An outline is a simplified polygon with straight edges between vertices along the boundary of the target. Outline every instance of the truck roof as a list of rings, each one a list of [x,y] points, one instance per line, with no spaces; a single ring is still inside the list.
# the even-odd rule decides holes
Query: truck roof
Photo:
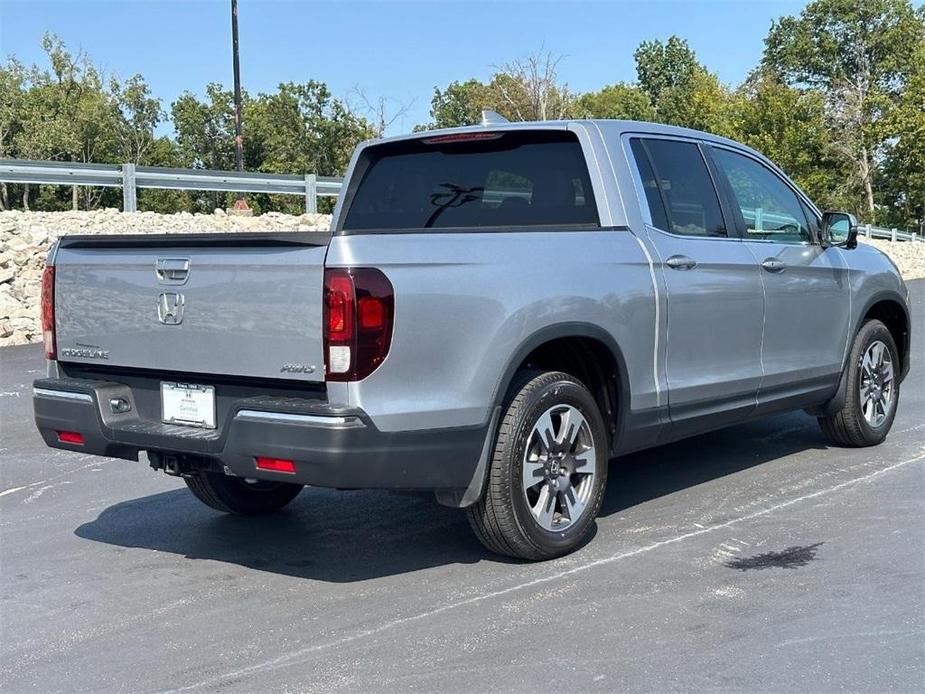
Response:
[[[495,132],[544,129],[553,130],[568,129],[573,126],[593,127],[604,133],[619,136],[625,133],[640,133],[656,135],[670,135],[691,137],[746,149],[764,158],[763,154],[739,142],[704,131],[664,124],[645,121],[606,119],[564,119],[559,120],[504,122],[421,131],[370,140],[362,144],[366,145],[472,132],[491,131]]]

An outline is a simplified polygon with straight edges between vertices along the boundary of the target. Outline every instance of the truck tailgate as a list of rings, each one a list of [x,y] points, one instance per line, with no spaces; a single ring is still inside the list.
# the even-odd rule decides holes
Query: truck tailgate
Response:
[[[62,238],[55,256],[55,304],[58,359],[63,362],[89,363],[179,373],[218,374],[315,382],[324,380],[322,333],[323,301],[323,268],[329,237],[328,233],[295,232],[279,234],[232,234],[84,236]]]

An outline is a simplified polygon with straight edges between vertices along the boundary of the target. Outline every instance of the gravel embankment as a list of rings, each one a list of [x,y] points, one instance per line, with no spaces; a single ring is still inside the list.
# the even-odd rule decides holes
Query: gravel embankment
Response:
[[[227,215],[219,210],[210,215],[183,213],[167,215],[150,212],[123,213],[113,208],[90,212],[0,212],[0,346],[40,341],[39,310],[40,279],[48,247],[60,236],[66,234],[169,233],[214,232],[252,232],[324,230],[330,226],[330,215],[304,215],[296,216],[274,213],[253,217]],[[906,279],[925,278],[925,243],[891,242],[861,238],[862,242],[871,244],[888,254],[898,266]]]
[[[872,245],[888,255],[898,267],[906,280],[925,278],[925,243],[919,242],[898,242],[894,243],[886,240],[868,239],[861,237],[859,241]]]

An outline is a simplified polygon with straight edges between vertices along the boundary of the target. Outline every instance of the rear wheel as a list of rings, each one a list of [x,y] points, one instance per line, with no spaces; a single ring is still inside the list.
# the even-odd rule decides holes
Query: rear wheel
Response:
[[[896,346],[891,334],[885,325],[879,320],[870,320],[864,324],[856,336],[843,377],[846,383],[846,397],[843,407],[832,416],[818,418],[820,427],[828,439],[838,445],[856,447],[875,445],[883,441],[892,426],[899,396],[898,367],[900,363]]]
[[[608,459],[604,424],[594,399],[585,386],[569,375],[559,372],[531,372],[519,376],[511,387],[502,416],[484,493],[480,501],[467,509],[469,522],[481,542],[493,552],[523,559],[540,560],[559,556],[575,550],[590,536],[606,485]]]
[[[302,485],[280,482],[255,480],[251,483],[242,478],[211,472],[201,472],[194,476],[184,478],[188,487],[199,500],[210,507],[223,512],[249,515],[270,513],[281,509],[294,499],[302,489]]]

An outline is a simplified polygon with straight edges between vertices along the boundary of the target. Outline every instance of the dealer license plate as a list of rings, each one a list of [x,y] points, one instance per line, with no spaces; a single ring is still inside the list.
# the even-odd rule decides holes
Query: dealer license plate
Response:
[[[214,387],[193,384],[161,382],[162,421],[168,423],[214,429],[216,425],[215,402]]]

